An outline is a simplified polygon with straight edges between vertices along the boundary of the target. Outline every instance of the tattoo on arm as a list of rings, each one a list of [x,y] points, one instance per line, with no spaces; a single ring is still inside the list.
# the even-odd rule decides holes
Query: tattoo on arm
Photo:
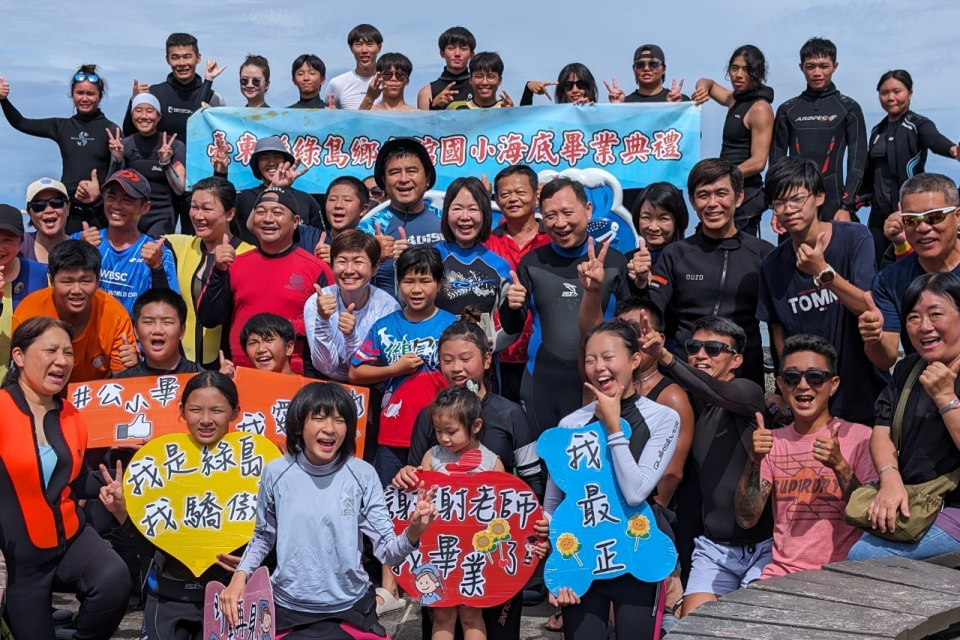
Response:
[[[837,480],[842,493],[842,498],[844,501],[848,501],[852,492],[858,488],[862,484],[856,476],[852,469],[848,466],[845,473],[834,471],[835,476]]]
[[[761,515],[772,489],[772,484],[768,481],[761,478],[759,465],[752,460],[748,460],[739,484],[738,490],[735,500],[735,513],[737,522],[741,527],[748,529],[755,526]]]

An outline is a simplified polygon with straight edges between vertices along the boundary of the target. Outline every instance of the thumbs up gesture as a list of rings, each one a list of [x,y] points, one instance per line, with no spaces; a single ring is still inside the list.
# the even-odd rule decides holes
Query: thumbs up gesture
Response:
[[[508,288],[507,295],[508,307],[514,310],[519,310],[525,304],[527,296],[527,290],[520,281],[519,277],[515,271],[511,270],[510,275],[512,283]]]
[[[398,230],[400,238],[394,241],[393,250],[393,259],[395,260],[399,259],[400,255],[408,248],[408,242],[404,227],[399,227]]]
[[[79,182],[75,196],[78,201],[87,204],[93,204],[100,196],[100,191],[97,170],[92,169],[90,180],[83,180]]]
[[[82,224],[82,230],[80,239],[95,247],[99,247],[102,241],[102,238],[98,229],[85,221]]]
[[[752,435],[752,449],[750,456],[754,463],[759,465],[764,457],[771,451],[773,443],[773,432],[765,427],[764,417],[762,413],[756,412],[756,418],[757,426]]]
[[[393,257],[393,253],[395,241],[392,236],[383,233],[379,223],[375,223],[375,239],[380,243],[381,253],[381,262],[385,262]]]
[[[816,277],[828,267],[827,263],[824,258],[824,240],[826,233],[822,232],[818,234],[816,244],[812,247],[802,243],[797,250],[797,260],[796,265],[799,271],[811,276]]]
[[[163,246],[166,239],[162,237],[155,242],[148,242],[144,244],[141,250],[141,257],[146,265],[152,270],[160,269],[162,267],[163,251]]]
[[[228,377],[232,380],[235,380],[236,374],[236,367],[234,363],[226,358],[222,349],[219,353],[220,373]]]
[[[864,344],[874,344],[880,342],[882,338],[884,321],[882,313],[875,303],[871,291],[864,292],[864,300],[867,306],[867,310],[859,316],[858,323],[858,327]]]
[[[215,268],[223,271],[227,271],[236,258],[236,251],[230,243],[230,236],[224,233],[221,243],[215,247],[214,252]]]
[[[319,240],[314,250],[314,255],[330,265],[331,257],[331,245],[326,243],[326,232],[322,232],[320,235]]]
[[[121,338],[121,345],[118,350],[118,355],[121,362],[127,369],[132,368],[140,364],[140,356],[136,345],[129,342],[128,336],[125,333]]]
[[[356,304],[352,303],[347,307],[345,312],[340,314],[338,321],[338,328],[345,336],[349,336],[354,331],[356,324],[356,318],[354,314]]]
[[[836,473],[845,477],[849,474],[849,466],[841,451],[839,438],[838,434],[842,423],[838,420],[834,420],[832,424],[823,431],[829,434],[825,433],[817,437],[813,446],[813,457],[825,466],[831,469]]]
[[[131,98],[131,100],[139,94],[149,92],[149,84],[139,82],[137,78],[133,78],[133,88]]]
[[[649,285],[652,265],[652,257],[644,242],[641,245],[631,258],[628,264],[628,275],[638,288],[643,289]]]
[[[952,361],[949,366],[939,361],[928,364],[918,379],[928,394],[934,401],[938,408],[942,408],[958,397],[955,388],[957,373],[960,368],[960,356]]]
[[[327,320],[336,312],[337,306],[337,300],[335,295],[331,293],[324,294],[322,288],[317,284],[313,284],[317,295],[317,310],[319,315],[322,319]]]

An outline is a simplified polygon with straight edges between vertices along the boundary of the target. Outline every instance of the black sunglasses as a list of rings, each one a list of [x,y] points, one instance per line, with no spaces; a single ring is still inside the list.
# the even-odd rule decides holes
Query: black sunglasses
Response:
[[[251,78],[241,77],[240,82],[241,86],[246,86],[251,83],[254,87],[259,88],[261,85],[261,78]]]
[[[381,73],[381,79],[395,79],[399,81],[403,81],[407,79],[408,75],[401,71],[389,71]]]
[[[97,74],[91,74],[77,73],[74,77],[75,82],[79,82],[88,81],[92,83],[97,83],[101,80]]]
[[[43,200],[34,200],[29,203],[30,210],[34,213],[41,213],[46,210],[48,205],[55,209],[60,209],[64,207],[66,203],[65,199],[61,197],[55,197]]]
[[[581,80],[571,81],[567,80],[562,83],[562,89],[565,91],[571,91],[575,87],[583,91],[588,91],[590,87],[589,83],[585,80]]]
[[[791,387],[796,387],[800,382],[803,377],[811,387],[818,387],[824,384],[832,375],[827,371],[816,369],[811,369],[804,371],[792,369],[781,371],[780,377],[785,385]]]
[[[722,352],[727,352],[733,354],[737,354],[736,350],[728,345],[719,341],[711,341],[687,340],[684,346],[685,350],[688,355],[697,355],[702,348],[709,357],[716,357]]]
[[[660,68],[663,63],[659,60],[655,59],[650,59],[652,60],[635,61],[633,67],[638,70],[647,69],[655,70]]]

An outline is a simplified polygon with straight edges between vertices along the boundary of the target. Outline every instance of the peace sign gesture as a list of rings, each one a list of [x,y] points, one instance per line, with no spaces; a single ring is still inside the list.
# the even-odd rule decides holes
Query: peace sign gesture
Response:
[[[160,165],[163,166],[170,164],[173,154],[172,144],[178,135],[175,133],[170,137],[168,139],[166,132],[162,132],[161,146],[157,152]]]
[[[534,95],[542,95],[552,102],[553,100],[547,91],[547,87],[557,85],[557,82],[528,81],[526,86]]]
[[[443,109],[452,102],[453,102],[456,96],[460,92],[452,90],[456,83],[456,82],[452,82],[436,95],[431,102],[431,106],[435,109]]]
[[[281,163],[274,174],[271,179],[271,186],[282,189],[287,189],[291,187],[295,180],[307,172],[309,168],[305,166],[298,170],[296,169],[303,163],[298,158],[295,163],[285,162]]]
[[[230,162],[229,149],[226,142],[218,139],[215,143],[215,149],[213,154],[211,157],[211,163],[216,174],[227,174]]]
[[[581,284],[585,291],[600,291],[604,280],[604,263],[609,247],[609,243],[602,246],[599,254],[596,254],[594,240],[591,236],[588,240],[587,260],[578,264],[577,269]]]
[[[421,482],[418,487],[415,508],[410,519],[406,534],[411,543],[416,544],[432,523],[437,518],[437,510],[434,501],[438,487],[434,485],[427,491],[423,482]]]
[[[501,92],[500,97],[499,103],[502,108],[514,107],[514,103],[512,99],[505,90]]]
[[[108,148],[110,152],[112,161],[116,163],[122,163],[124,158],[123,134],[118,126],[114,135],[108,127],[105,130],[108,136]]]
[[[122,525],[127,519],[127,511],[122,483],[123,472],[121,460],[116,461],[115,475],[111,477],[110,472],[103,463],[99,465],[102,476],[105,482],[105,486],[101,487],[99,494],[99,498],[104,506],[117,520]]]
[[[615,76],[612,80],[612,85],[608,84],[606,80],[602,80],[608,91],[608,101],[611,103],[625,103],[625,92],[618,86]]]
[[[205,80],[211,82],[221,74],[227,67],[220,67],[216,60],[208,59],[206,65]]]
[[[371,81],[368,86],[366,93],[366,98],[372,102],[379,98],[382,92],[383,86],[382,74],[378,72]]]
[[[679,85],[676,80],[673,78],[671,88],[667,96],[667,102],[680,102],[683,100],[682,91],[684,80],[680,79]]]

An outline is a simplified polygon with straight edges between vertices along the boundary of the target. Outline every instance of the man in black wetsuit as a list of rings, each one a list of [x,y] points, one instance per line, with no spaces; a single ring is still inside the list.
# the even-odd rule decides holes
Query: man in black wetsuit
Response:
[[[593,279],[597,290],[589,293],[600,297],[600,304],[595,306],[603,313],[603,320],[612,318],[616,301],[629,297],[625,257],[615,250],[604,247],[595,251],[592,242],[587,242],[587,226],[593,211],[580,182],[560,177],[544,185],[540,195],[540,208],[545,229],[553,242],[533,250],[521,259],[517,270],[510,273],[513,280],[506,299],[499,308],[502,329],[511,335],[522,332],[529,309],[533,318],[533,330],[528,349],[528,362],[521,384],[520,395],[531,423],[538,432],[559,425],[560,419],[583,406],[583,385],[578,366],[580,350],[580,308],[585,296],[580,267],[585,263],[600,262],[600,276]]]
[[[444,110],[452,101],[469,101],[474,97],[470,81],[469,63],[474,54],[476,46],[476,39],[468,29],[457,26],[449,29],[442,33],[438,41],[440,53],[445,62],[445,67],[439,78],[424,87],[418,92],[417,107],[422,110]]]
[[[321,88],[325,81],[326,68],[324,62],[318,56],[311,54],[304,54],[297,57],[292,66],[292,79],[299,92],[300,99],[287,108],[320,109],[327,108],[327,105],[320,96]]]
[[[731,319],[746,331],[746,345],[742,352],[742,376],[760,385],[764,383],[763,360],[759,323],[756,317],[759,295],[760,261],[774,248],[769,243],[737,230],[733,214],[744,198],[743,179],[740,170],[728,161],[720,159],[705,159],[696,164],[688,178],[689,199],[701,222],[699,230],[689,238],[667,245],[654,266],[649,285],[649,296],[664,312],[668,319],[668,326],[676,326],[677,356],[681,355],[684,342],[691,337],[695,321],[704,316],[718,316]],[[646,283],[637,281],[636,286],[642,289]]]
[[[839,92],[831,79],[838,66],[836,59],[837,49],[831,41],[819,38],[810,38],[800,50],[800,66],[808,86],[802,94],[780,105],[775,116],[773,140],[770,153],[769,167],[785,155],[797,155],[813,160],[820,169],[826,189],[826,199],[820,209],[820,220],[850,221],[854,219],[856,195],[863,179],[867,158],[867,142],[864,118],[859,103]],[[845,152],[847,165],[845,180],[842,166]]]

